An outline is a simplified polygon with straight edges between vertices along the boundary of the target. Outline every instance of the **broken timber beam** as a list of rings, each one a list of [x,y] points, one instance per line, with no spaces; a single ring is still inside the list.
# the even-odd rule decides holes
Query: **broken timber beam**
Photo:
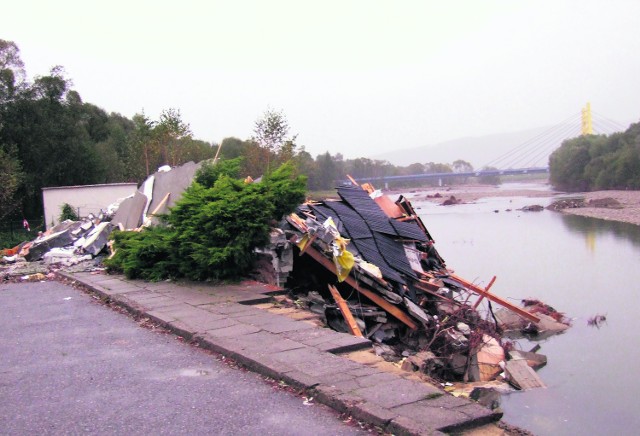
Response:
[[[364,337],[358,326],[346,302],[342,297],[337,289],[332,285],[327,285],[343,316],[352,335],[359,337]]]
[[[352,276],[348,276],[344,281],[357,291],[372,301],[387,312],[406,325],[413,330],[417,330],[418,326],[408,315],[397,307],[387,301],[382,297],[367,289],[360,287],[356,280]],[[305,254],[310,256],[319,263],[334,274],[337,273],[334,263],[328,259],[314,247],[309,247],[305,252]]]
[[[496,276],[493,276],[493,277],[489,283],[484,289],[487,293],[488,293],[491,287],[495,281],[496,280]],[[480,296],[480,297],[476,302],[473,307],[474,311],[479,306],[482,301],[484,297],[485,296]]]
[[[526,311],[495,295],[454,274],[450,273],[449,276],[454,280],[465,286],[465,287],[481,296],[490,300],[512,311],[522,317],[537,324],[540,322],[540,318]]]

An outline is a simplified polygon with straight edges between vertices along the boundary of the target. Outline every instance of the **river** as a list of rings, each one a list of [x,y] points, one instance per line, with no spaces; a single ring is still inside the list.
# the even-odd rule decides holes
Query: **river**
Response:
[[[449,267],[459,275],[486,287],[494,274],[498,279],[491,289],[493,293],[517,303],[527,297],[540,299],[573,319],[573,326],[564,333],[539,342],[542,348],[539,352],[548,356],[548,364],[537,372],[548,387],[503,395],[501,404],[506,422],[522,427],[538,435],[617,434],[637,434],[640,430],[640,412],[637,407],[637,397],[640,392],[640,349],[637,338],[640,331],[640,307],[638,294],[640,287],[640,226],[561,214],[545,210],[541,212],[522,212],[515,209],[532,204],[548,205],[552,198],[484,198],[471,205],[441,206],[420,199],[424,195],[408,194],[411,200],[436,242],[436,246]],[[600,328],[589,326],[587,320],[597,314],[605,315],[607,320]],[[519,339],[520,349],[529,350],[536,343]]]

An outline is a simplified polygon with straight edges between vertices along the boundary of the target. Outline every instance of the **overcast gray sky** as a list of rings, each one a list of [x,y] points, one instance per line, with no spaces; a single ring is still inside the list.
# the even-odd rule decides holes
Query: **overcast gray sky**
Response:
[[[0,0],[2,15],[0,37],[18,44],[29,76],[46,74],[53,65],[62,65],[83,100],[129,117],[142,111],[155,120],[163,109],[178,108],[198,139],[219,142],[226,136],[251,137],[254,122],[268,107],[284,111],[299,142],[313,155],[327,151],[351,158],[441,142],[451,139],[554,125],[579,112],[588,100],[596,112],[621,123],[640,120],[640,0],[436,1],[305,1],[301,0],[229,1],[65,1]]]

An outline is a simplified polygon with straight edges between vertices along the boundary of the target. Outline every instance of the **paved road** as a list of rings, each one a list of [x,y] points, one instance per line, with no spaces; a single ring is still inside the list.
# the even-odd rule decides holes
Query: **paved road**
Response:
[[[140,327],[130,318],[106,308],[86,294],[57,282],[0,285],[0,434],[147,434],[340,435],[364,434],[359,429],[343,424],[335,412],[318,404],[307,406],[300,397],[275,389],[255,374],[231,368],[204,351],[180,342],[172,335],[155,332]]]

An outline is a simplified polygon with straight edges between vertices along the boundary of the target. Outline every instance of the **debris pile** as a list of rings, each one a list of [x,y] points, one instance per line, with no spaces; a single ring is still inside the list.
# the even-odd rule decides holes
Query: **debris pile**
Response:
[[[161,167],[157,172],[146,179],[139,189],[130,196],[106,207],[97,217],[92,214],[77,221],[67,220],[40,234],[36,239],[2,251],[1,263],[12,265],[5,275],[20,275],[26,270],[32,271],[34,267],[26,267],[25,262],[41,262],[41,268],[33,273],[45,272],[54,267],[67,267],[91,260],[107,248],[109,235],[114,229],[139,231],[145,226],[157,224],[157,215],[165,213],[181,197],[182,193],[192,182],[195,174],[200,165],[193,162],[189,162],[177,168]]]
[[[540,337],[561,332],[570,326],[568,320],[551,308],[538,301],[526,300],[521,308],[489,292],[495,278],[483,289],[450,271],[436,249],[434,240],[408,200],[401,195],[395,202],[368,184],[360,186],[352,180],[352,185],[336,188],[340,200],[310,201],[300,206],[281,225],[289,245],[281,245],[278,253],[273,252],[273,257],[285,258],[293,250],[293,263],[286,285],[294,294],[297,301],[303,301],[312,311],[323,314],[329,327],[373,340],[375,352],[387,360],[398,362],[405,370],[418,372],[428,378],[450,382],[485,382],[497,379],[506,380],[519,389],[543,386],[532,367],[538,368],[545,357],[534,353],[525,354],[517,349],[513,339],[518,335],[536,335]],[[479,306],[483,300],[488,302],[488,313],[481,313]],[[494,312],[492,304],[502,307]]]
[[[97,217],[90,215],[78,221],[66,220],[51,228],[32,241],[24,242],[13,248],[4,250],[0,263],[10,265],[4,273],[9,276],[18,275],[28,272],[35,274],[45,272],[54,267],[67,267],[91,260],[101,252],[107,244],[109,235],[114,227],[110,222],[101,220],[105,217]],[[38,263],[42,268],[35,268],[28,263]]]

